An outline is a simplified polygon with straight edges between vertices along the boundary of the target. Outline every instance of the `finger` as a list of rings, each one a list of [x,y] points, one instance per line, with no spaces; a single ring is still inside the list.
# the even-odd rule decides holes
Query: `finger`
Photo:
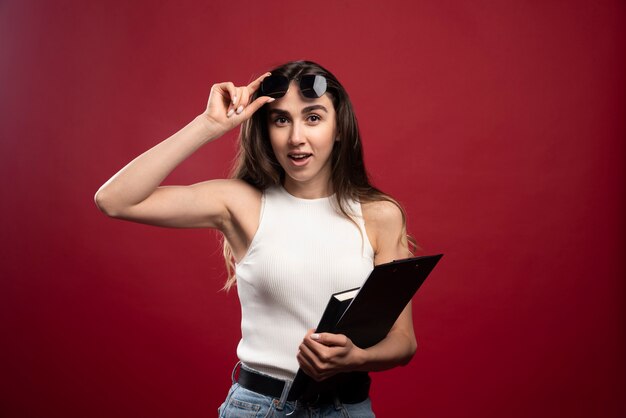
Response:
[[[302,343],[298,348],[298,352],[297,357],[300,358],[306,359],[308,363],[311,363],[312,359],[311,350]]]
[[[225,87],[228,92],[229,98],[230,99],[230,103],[228,106],[227,113],[227,117],[231,117],[234,112],[234,103],[237,99],[237,90],[233,83],[231,82],[226,82],[228,83],[223,83],[224,89]]]
[[[345,335],[341,334],[323,333],[312,333],[309,337],[309,339],[329,347],[339,346],[342,347],[348,345],[348,339]]]
[[[243,109],[248,105],[249,100],[249,96],[248,89],[243,87],[239,89],[238,90],[238,94],[240,95],[236,109],[236,113],[238,114],[242,113]]]
[[[305,372],[316,380],[320,380],[334,374],[332,366],[323,362],[310,350],[306,346],[302,346],[297,356],[298,361]]]
[[[231,102],[231,98],[235,93],[235,89],[233,83],[229,82],[223,82],[212,85],[211,90],[211,95],[215,94],[219,96],[226,106]]]
[[[313,362],[309,356],[309,353],[306,352],[306,350],[300,349],[296,357],[301,367],[309,374],[316,369],[313,365]]]
[[[309,360],[306,358],[300,353],[297,356],[297,358],[299,365],[302,370],[306,374],[316,381],[320,381],[321,380],[321,376],[320,375],[315,369]]]
[[[337,359],[343,356],[340,348],[328,347],[311,340],[307,341],[306,338],[300,346],[300,350],[306,358],[308,358],[311,363],[313,363],[318,371],[325,371],[330,367],[334,367],[337,363]]]
[[[231,99],[231,103],[229,107],[229,114],[232,110],[232,112],[236,112],[236,111],[240,105],[241,97],[241,92],[242,88],[240,87],[234,87],[234,94]]]
[[[244,108],[240,114],[245,120],[250,118],[254,113],[267,103],[272,103],[275,99],[265,96],[261,96],[263,97],[258,98],[250,104]]]
[[[219,90],[227,92],[227,95],[224,95],[225,99],[232,103],[232,100],[235,95],[236,97],[236,88],[232,82],[223,82],[225,83],[220,83],[216,86],[220,89]]]
[[[315,365],[317,370],[321,369],[321,365],[325,362],[326,358],[325,354],[318,351],[318,347],[324,347],[319,345],[317,347],[313,347],[309,346],[305,341],[299,347],[299,351],[303,357],[307,359],[310,363]]]
[[[268,72],[259,77],[255,80],[250,83],[247,87],[248,91],[250,95],[257,91],[260,86],[263,79],[272,74]]]

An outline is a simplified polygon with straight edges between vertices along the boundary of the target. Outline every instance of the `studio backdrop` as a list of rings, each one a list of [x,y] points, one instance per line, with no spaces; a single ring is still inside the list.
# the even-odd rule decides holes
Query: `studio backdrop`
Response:
[[[350,93],[362,133],[367,166],[374,184],[400,201],[406,209],[409,229],[425,254],[446,253],[443,259],[412,301],[419,349],[409,366],[373,374],[372,400],[379,417],[582,417],[626,417],[625,316],[625,223],[626,7],[622,1],[344,1],[152,1],[6,0],[0,3],[0,236],[0,417],[12,418],[211,417],[227,394],[238,341],[240,314],[236,291],[221,292],[226,276],[219,235],[213,231],[163,229],[108,219],[96,209],[92,198],[98,187],[132,158],[177,131],[204,110],[211,85],[224,80],[244,85],[273,66],[294,59],[315,60],[336,74]],[[234,158],[237,132],[232,132],[193,155],[166,180],[166,184],[186,184],[227,176]]]

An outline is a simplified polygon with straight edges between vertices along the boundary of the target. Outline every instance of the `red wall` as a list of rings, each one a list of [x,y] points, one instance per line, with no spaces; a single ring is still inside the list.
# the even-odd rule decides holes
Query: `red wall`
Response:
[[[626,7],[622,1],[485,1],[285,2],[181,0],[167,4],[152,1],[6,0],[0,3],[0,161],[2,241],[0,251],[0,416],[5,417],[213,417],[227,390],[239,332],[237,295],[218,291],[225,278],[217,235],[209,231],[161,229],[110,220],[98,212],[91,199],[98,187],[132,157],[176,131],[204,108],[211,83],[226,80],[244,83],[268,68],[289,59],[315,59],[336,73],[351,93],[363,132],[367,164],[377,185],[397,197],[406,206],[410,229],[427,253],[443,252],[447,255],[414,299],[415,324],[420,347],[410,366],[374,375],[373,404],[380,417],[626,417],[625,226]],[[225,175],[234,153],[233,134],[201,150],[170,177],[169,183],[187,183]]]

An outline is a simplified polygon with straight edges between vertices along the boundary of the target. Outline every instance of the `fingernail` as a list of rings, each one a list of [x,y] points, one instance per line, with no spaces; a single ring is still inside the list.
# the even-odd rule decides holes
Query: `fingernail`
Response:
[[[239,106],[236,111],[237,114],[240,114],[243,110],[243,106]]]
[[[237,100],[237,96],[235,96],[237,95],[233,96],[232,101],[233,105]]]
[[[275,98],[269,98],[266,102],[266,103],[270,103],[276,100]]]
[[[311,339],[315,340],[319,340],[320,336],[319,334],[315,333],[310,335]]]
[[[231,108],[228,112],[227,115],[227,117],[231,117],[234,114],[235,110]]]

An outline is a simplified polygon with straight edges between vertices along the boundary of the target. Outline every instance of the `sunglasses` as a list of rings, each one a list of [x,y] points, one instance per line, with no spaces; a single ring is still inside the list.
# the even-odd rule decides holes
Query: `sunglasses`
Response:
[[[327,81],[325,76],[308,74],[295,79],[298,83],[299,88],[302,95],[307,98],[319,98],[327,91]],[[285,76],[277,75],[271,75],[263,79],[260,88],[261,95],[271,97],[276,99],[284,96],[288,91],[291,80]]]

